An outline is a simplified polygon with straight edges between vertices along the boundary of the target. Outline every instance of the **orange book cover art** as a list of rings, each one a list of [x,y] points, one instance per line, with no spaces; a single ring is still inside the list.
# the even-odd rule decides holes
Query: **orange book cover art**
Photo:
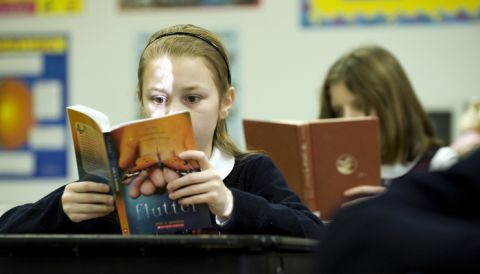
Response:
[[[211,227],[210,214],[207,205],[195,205],[183,206],[174,201],[169,199],[165,187],[158,187],[152,195],[142,195],[139,190],[145,181],[156,182],[152,176],[161,177],[164,183],[168,182],[192,172],[199,171],[199,164],[194,161],[186,161],[179,158],[178,154],[186,150],[196,149],[195,141],[189,113],[185,112],[162,117],[138,120],[115,127],[111,130],[100,131],[96,121],[81,113],[69,112],[80,178],[86,173],[104,177],[113,186],[116,203],[116,207],[123,234],[150,234],[181,233],[196,229]]]
[[[131,233],[146,233],[150,234],[188,231],[198,227],[209,227],[210,223],[204,216],[209,215],[207,205],[197,205],[183,206],[174,201],[170,200],[164,188],[160,188],[151,196],[138,195],[136,185],[142,180],[147,180],[155,172],[161,172],[166,183],[179,177],[200,170],[197,161],[186,161],[179,158],[178,153],[196,148],[189,113],[184,114],[171,116],[165,119],[151,120],[130,125],[114,130],[111,134],[118,157],[118,165],[120,169],[121,183],[119,187],[125,206],[125,214],[128,218],[128,226]],[[191,214],[191,213],[203,212],[204,214]],[[183,218],[188,214],[188,218]]]

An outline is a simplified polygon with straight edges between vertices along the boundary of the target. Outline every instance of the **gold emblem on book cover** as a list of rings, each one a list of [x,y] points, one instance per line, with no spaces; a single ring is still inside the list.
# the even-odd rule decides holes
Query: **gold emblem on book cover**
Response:
[[[358,166],[358,162],[356,158],[352,155],[348,154],[342,154],[337,158],[336,163],[336,167],[338,172],[344,175],[348,175],[352,174],[356,170]]]

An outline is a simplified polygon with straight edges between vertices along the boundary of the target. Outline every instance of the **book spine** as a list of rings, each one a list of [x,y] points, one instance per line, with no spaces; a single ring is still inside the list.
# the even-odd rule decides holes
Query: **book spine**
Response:
[[[301,195],[305,203],[310,210],[318,215],[318,208],[316,203],[315,190],[315,181],[313,163],[313,159],[311,143],[310,130],[309,125],[301,125],[298,127],[299,141],[299,149],[301,153],[301,159],[303,191],[302,191]]]
[[[129,235],[130,231],[128,221],[126,208],[121,186],[122,182],[121,176],[118,167],[117,157],[110,133],[105,133],[105,141],[110,168],[112,180],[111,186],[113,189],[113,196],[114,194],[116,208],[120,224],[122,233],[124,235]]]

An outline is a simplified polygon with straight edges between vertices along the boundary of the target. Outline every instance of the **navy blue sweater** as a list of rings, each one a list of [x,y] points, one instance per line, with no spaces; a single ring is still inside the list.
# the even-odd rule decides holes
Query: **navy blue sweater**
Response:
[[[233,192],[234,206],[230,221],[223,226],[214,225],[217,230],[223,233],[236,234],[270,234],[314,238],[320,238],[324,229],[323,225],[319,218],[312,214],[300,200],[296,194],[289,189],[282,174],[274,165],[270,158],[261,154],[254,154],[240,159],[236,159],[234,168],[224,181],[227,187]],[[115,214],[78,223],[73,223],[65,214],[62,208],[61,197],[64,190],[64,185],[35,203],[15,207],[5,213],[0,219],[0,233],[93,233],[97,234],[110,233],[120,233],[119,223]]]

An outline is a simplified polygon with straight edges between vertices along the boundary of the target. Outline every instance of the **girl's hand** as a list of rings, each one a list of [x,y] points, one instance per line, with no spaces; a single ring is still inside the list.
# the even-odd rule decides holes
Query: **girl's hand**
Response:
[[[348,202],[343,203],[342,206],[343,207],[352,205],[378,195],[384,192],[387,189],[383,186],[362,185],[360,186],[354,187],[349,189],[344,192],[344,196]]]
[[[205,153],[201,151],[189,150],[179,154],[179,158],[186,160],[195,160],[199,163],[201,171],[188,174],[184,176],[169,182],[166,189],[170,192],[169,197],[173,200],[177,200],[179,204],[185,205],[198,204],[207,204],[211,212],[217,216],[222,217],[230,217],[228,216],[223,216],[230,213],[225,213],[228,203],[233,203],[231,191],[225,186],[221,177],[217,171],[211,165]]]
[[[64,192],[61,198],[63,210],[72,222],[78,223],[82,221],[105,216],[114,211],[114,200],[112,195],[108,194],[109,190],[109,186],[107,184],[88,181],[81,181],[68,184],[65,188]]]

